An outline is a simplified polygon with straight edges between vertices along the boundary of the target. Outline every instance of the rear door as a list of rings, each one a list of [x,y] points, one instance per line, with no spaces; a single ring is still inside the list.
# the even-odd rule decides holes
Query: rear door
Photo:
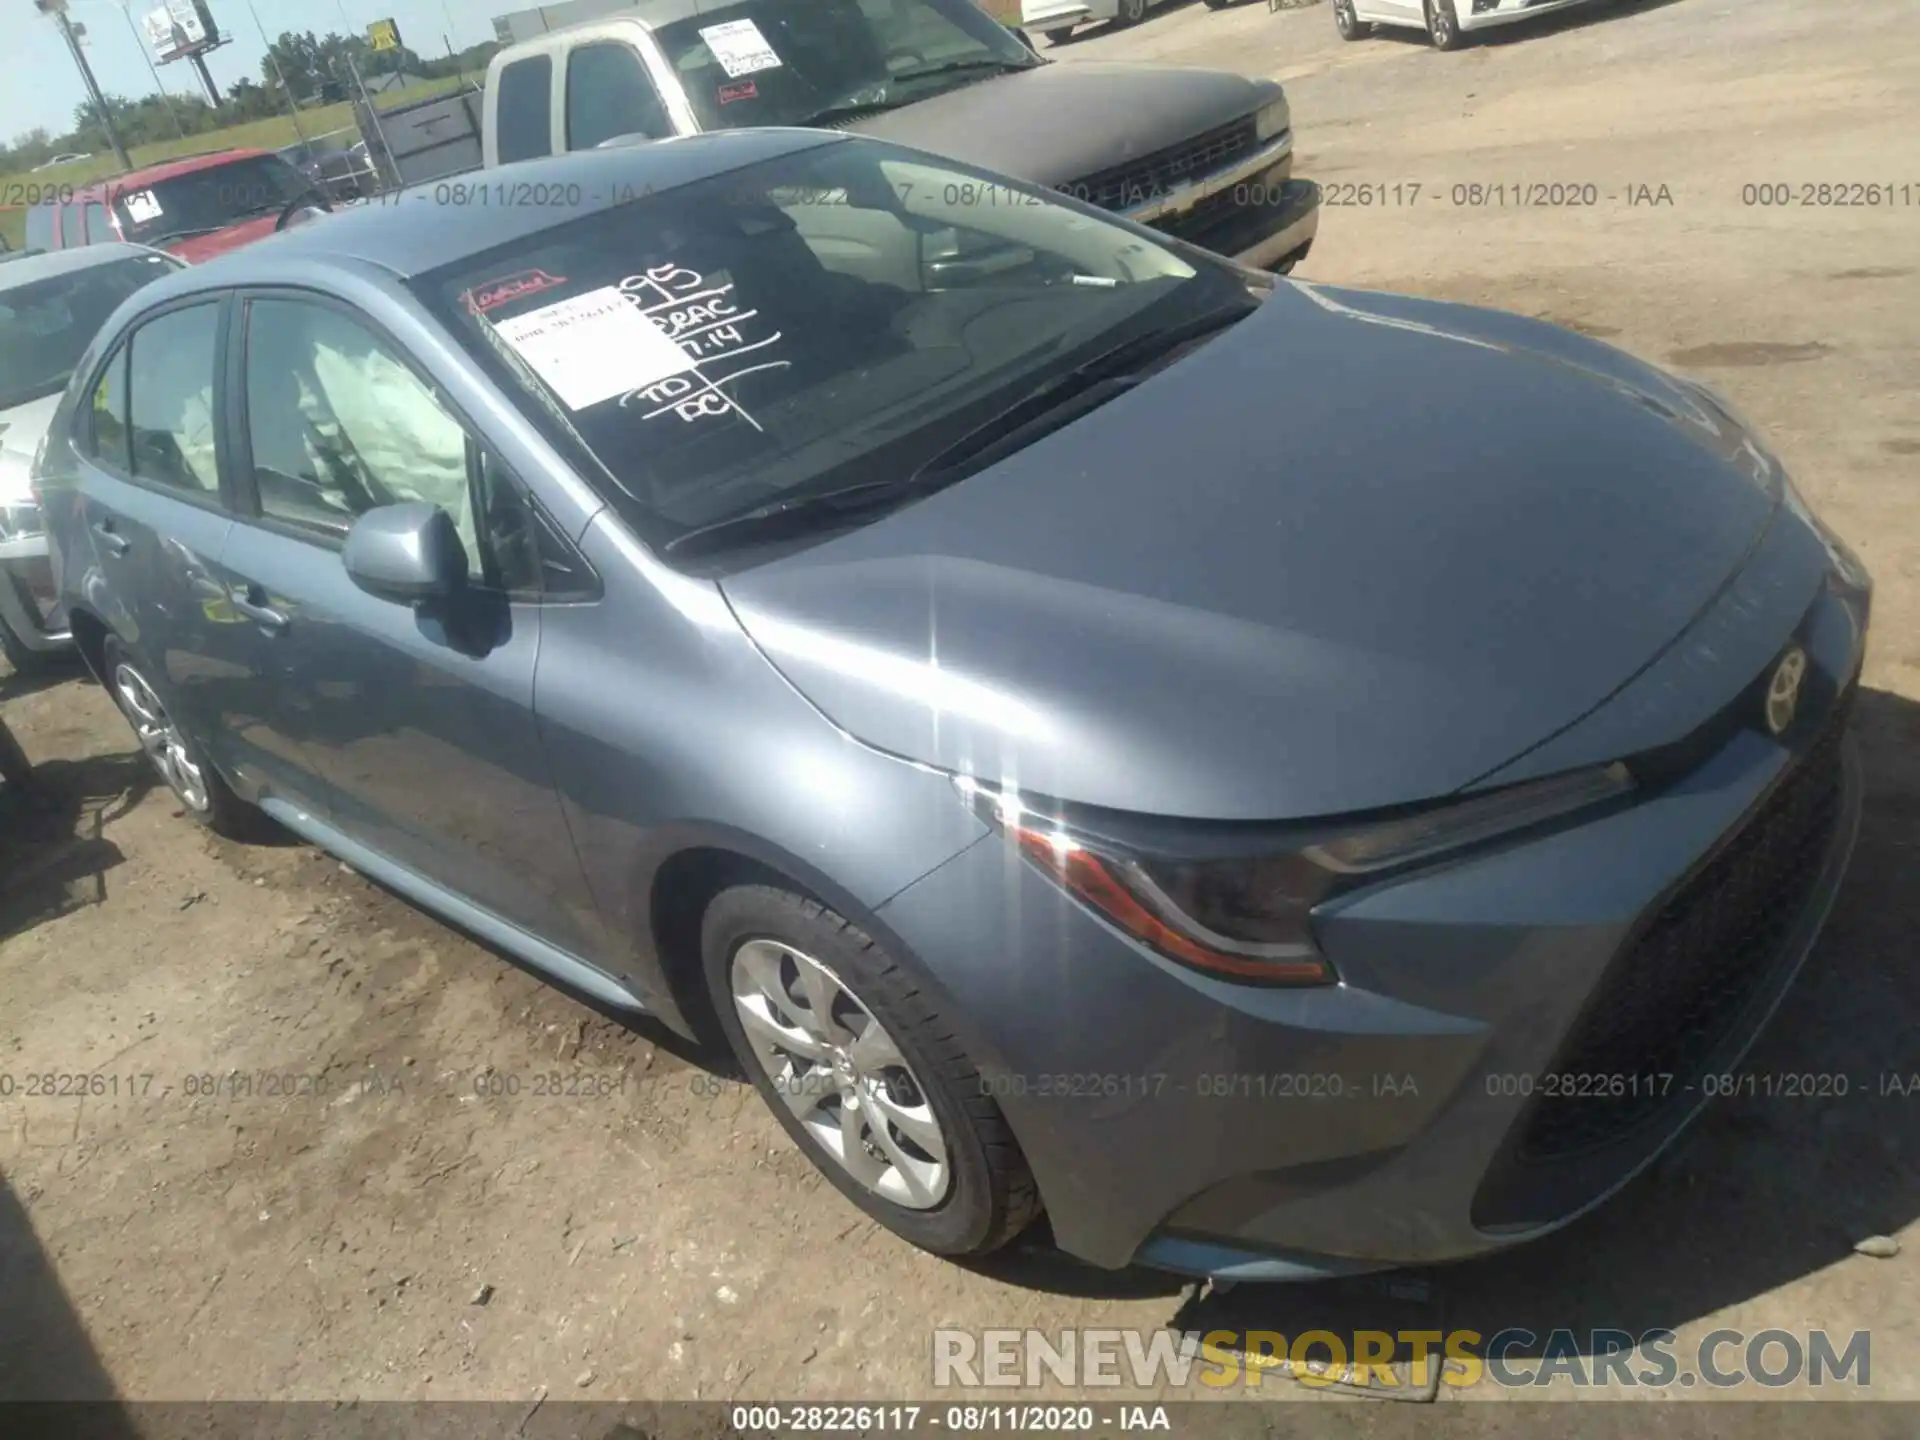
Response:
[[[603,940],[544,756],[533,710],[534,671],[548,590],[539,546],[564,541],[543,533],[539,511],[401,346],[360,311],[306,291],[258,291],[245,296],[235,335],[235,442],[243,513],[223,554],[239,607],[273,629],[277,679],[291,725],[324,778],[333,823],[352,840],[531,934],[588,959]],[[374,598],[352,584],[339,555],[354,518],[375,506],[410,500],[437,504],[453,517],[475,579],[467,595],[441,612]]]
[[[265,755],[288,789],[302,790],[303,757],[279,727],[272,689],[259,683],[257,637],[232,609],[220,559],[232,527],[230,466],[218,439],[225,416],[219,376],[225,359],[227,298],[198,295],[152,314],[131,331],[90,378],[91,402],[79,419],[76,438],[83,456],[81,505],[108,622],[164,693],[169,712],[230,780],[246,756]]]

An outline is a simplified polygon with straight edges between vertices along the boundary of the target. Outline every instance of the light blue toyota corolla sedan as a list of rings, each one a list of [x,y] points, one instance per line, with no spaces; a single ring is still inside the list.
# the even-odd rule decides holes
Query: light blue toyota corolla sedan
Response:
[[[1849,857],[1861,801],[1847,726],[1867,630],[1870,582],[1751,429],[1711,392],[1551,325],[1488,310],[1276,280],[1037,188],[868,138],[763,129],[536,161],[313,223],[143,289],[106,324],[58,410],[40,474],[71,632],[189,814],[224,831],[263,813],[568,987],[691,1033],[717,1025],[790,1135],[848,1198],[910,1241],[948,1256],[989,1251],[1046,1210],[1059,1245],[1088,1261],[1236,1277],[1301,1277],[1474,1255],[1545,1232],[1610,1195],[1669,1142],[1764,1024],[1812,947]]]

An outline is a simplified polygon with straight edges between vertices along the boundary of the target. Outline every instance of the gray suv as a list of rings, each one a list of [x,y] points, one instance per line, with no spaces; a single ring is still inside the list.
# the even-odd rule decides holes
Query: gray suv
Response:
[[[1758,1032],[1811,948],[1851,853],[1861,792],[1847,726],[1868,627],[1869,581],[1748,426],[1711,392],[1554,326],[1490,310],[1284,282],[1043,189],[875,139],[766,128],[530,163],[522,174],[572,203],[476,210],[434,190],[304,227],[154,284],[110,321],[63,400],[40,474],[73,634],[189,814],[229,832],[264,814],[578,992],[694,1035],[716,1025],[792,1137],[850,1199],[912,1242],[951,1256],[991,1250],[1045,1208],[1058,1244],[1091,1262],[1239,1277],[1305,1277],[1476,1254],[1547,1231],[1611,1193],[1669,1142]],[[1000,263],[959,271],[938,262],[954,242]]]

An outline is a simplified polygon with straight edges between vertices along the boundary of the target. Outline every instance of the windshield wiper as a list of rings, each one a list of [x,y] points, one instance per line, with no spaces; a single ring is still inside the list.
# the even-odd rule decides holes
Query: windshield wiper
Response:
[[[788,123],[801,128],[831,125],[835,123],[901,107],[906,102],[882,98],[865,102],[835,103]]]
[[[973,58],[945,62],[892,73],[888,78],[889,86],[899,82],[978,70],[995,70],[1014,72],[1037,68],[1046,62],[1036,59],[1024,62],[992,58]]]
[[[1150,330],[1108,348],[1038,388],[1008,408],[965,433],[929,458],[901,485],[920,490],[936,478],[950,480],[979,469],[1065,423],[1145,379],[1144,366],[1239,321],[1258,308],[1258,301],[1214,307],[1165,327]]]
[[[895,508],[953,483],[1121,394],[1147,377],[1140,371],[1151,361],[1237,322],[1259,307],[1255,302],[1217,307],[1114,345],[1049,381],[937,451],[906,477],[871,481],[776,501],[688,530],[664,545],[667,553],[707,541],[791,528],[794,522],[845,517],[877,508]]]

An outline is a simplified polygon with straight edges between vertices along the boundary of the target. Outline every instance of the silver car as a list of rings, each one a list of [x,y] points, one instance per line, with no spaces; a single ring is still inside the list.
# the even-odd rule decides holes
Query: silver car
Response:
[[[0,271],[0,644],[16,672],[70,645],[69,635],[54,621],[47,541],[37,500],[29,485],[29,471],[74,367],[99,328],[123,300],[149,282],[184,266],[177,258],[143,246],[111,243],[50,254],[17,256]]]

